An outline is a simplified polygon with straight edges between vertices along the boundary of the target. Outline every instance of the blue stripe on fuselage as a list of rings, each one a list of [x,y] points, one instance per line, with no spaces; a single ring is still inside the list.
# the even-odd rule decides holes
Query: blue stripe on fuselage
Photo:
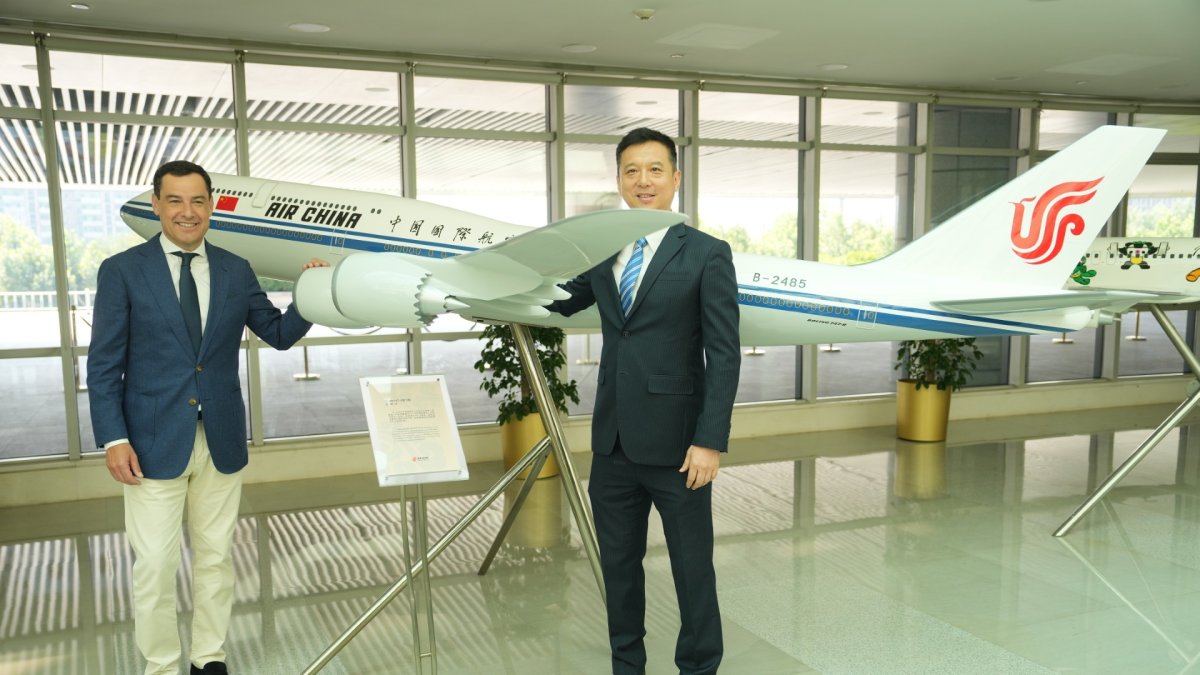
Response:
[[[739,285],[739,305],[808,315],[843,321],[850,325],[857,323],[871,323],[961,335],[1021,335],[1033,332],[1059,332],[1061,327],[1026,323],[912,307],[882,304],[878,305],[865,305],[850,299],[750,285]],[[255,236],[335,247],[362,252],[397,252],[424,257],[443,258],[478,250],[472,247],[328,227],[301,224],[283,220],[219,213],[214,213],[210,220],[210,228],[233,234],[251,234]],[[158,219],[147,202],[127,202],[120,210],[133,217],[154,221]],[[790,302],[785,299],[760,294],[768,293],[799,298]],[[864,318],[868,312],[875,312],[875,319]],[[981,326],[968,324],[962,321],[990,324]],[[904,312],[926,316],[912,316],[893,312]],[[829,303],[842,303],[850,307],[839,307]],[[245,225],[255,225],[251,232]],[[431,245],[450,250],[437,250]],[[272,227],[260,227],[258,222]],[[831,310],[846,310],[848,314]]]

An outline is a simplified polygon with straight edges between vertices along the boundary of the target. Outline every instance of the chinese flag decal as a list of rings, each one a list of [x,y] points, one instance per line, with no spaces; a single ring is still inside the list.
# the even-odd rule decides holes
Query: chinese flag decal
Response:
[[[216,205],[216,210],[223,211],[235,211],[239,200],[238,197],[223,195],[218,198]]]
[[[1103,177],[1087,182],[1066,182],[1053,187],[1037,198],[1029,197],[1013,203],[1015,210],[1013,218],[1011,236],[1014,252],[1030,264],[1041,264],[1051,261],[1060,253],[1068,233],[1077,236],[1083,233],[1085,226],[1083,217],[1076,213],[1062,213],[1065,209],[1088,202],[1094,197],[1097,185],[1102,181]],[[1027,202],[1036,202],[1031,210],[1026,209]]]

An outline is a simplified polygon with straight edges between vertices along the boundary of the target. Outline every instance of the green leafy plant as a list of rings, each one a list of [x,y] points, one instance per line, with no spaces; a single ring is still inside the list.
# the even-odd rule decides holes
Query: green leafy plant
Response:
[[[497,420],[501,424],[514,420],[519,420],[532,413],[539,412],[536,401],[522,371],[511,329],[507,324],[488,325],[482,334],[485,341],[480,358],[473,366],[484,375],[480,387],[492,398],[500,397]],[[551,396],[557,408],[566,414],[568,400],[575,404],[580,401],[576,381],[563,382],[558,375],[566,359],[564,348],[565,332],[558,328],[529,327],[538,359],[547,377]]]
[[[940,390],[957,391],[969,380],[983,356],[982,352],[976,345],[976,338],[949,338],[943,339],[901,341],[896,357],[895,369],[900,370],[913,380],[917,389],[933,386]]]

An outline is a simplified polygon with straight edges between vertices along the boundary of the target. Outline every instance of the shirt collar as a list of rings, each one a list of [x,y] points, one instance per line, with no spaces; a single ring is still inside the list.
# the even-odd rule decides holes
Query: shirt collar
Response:
[[[647,240],[647,248],[649,248],[651,252],[657,251],[665,237],[669,228],[665,228],[645,235],[645,239]]]
[[[184,250],[164,235],[160,235],[159,240],[165,254],[170,255],[176,252],[181,252]],[[207,241],[202,241],[201,246],[194,251],[202,258],[207,259],[207,254],[206,249],[207,245]]]

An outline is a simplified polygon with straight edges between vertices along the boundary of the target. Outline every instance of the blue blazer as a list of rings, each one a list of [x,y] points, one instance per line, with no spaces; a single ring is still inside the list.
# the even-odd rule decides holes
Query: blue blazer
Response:
[[[128,437],[147,479],[175,479],[186,468],[194,445],[198,406],[202,407],[207,442],[215,467],[223,473],[234,473],[248,464],[246,414],[238,372],[240,342],[245,326],[274,348],[286,349],[302,338],[311,326],[292,306],[283,314],[271,304],[246,260],[206,242],[210,273],[209,307],[199,354],[195,354],[188,337],[174,283],[159,239],[160,235],[104,261],[99,268],[91,342],[88,353],[87,376],[92,422],[97,445]]]
[[[738,385],[741,359],[736,278],[729,244],[700,231],[680,224],[670,228],[645,271],[628,317],[623,314],[613,270],[616,255],[564,285],[573,297],[554,303],[548,308],[568,316],[596,303],[602,322],[603,343],[592,427],[592,450],[610,455],[619,436],[624,454],[635,463],[658,466],[681,466],[688,447],[693,444],[726,452],[732,408]]]

